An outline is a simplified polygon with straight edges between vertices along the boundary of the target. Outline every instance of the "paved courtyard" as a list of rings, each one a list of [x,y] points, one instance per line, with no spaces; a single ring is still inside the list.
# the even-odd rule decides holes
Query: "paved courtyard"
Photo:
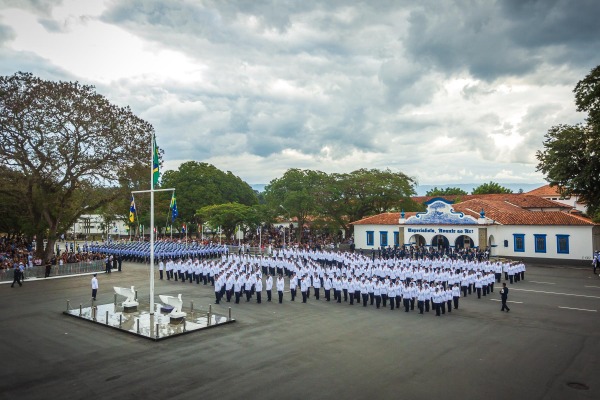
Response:
[[[0,284],[0,352],[3,366],[0,387],[0,399],[402,399],[600,399],[600,279],[592,276],[591,269],[529,266],[525,281],[510,286],[510,313],[500,312],[499,290],[479,300],[473,295],[461,301],[459,310],[438,318],[431,313],[424,315],[413,312],[329,303],[311,298],[307,304],[289,302],[289,292],[285,295],[284,304],[267,303],[263,294],[263,304],[250,303],[213,305],[213,310],[226,315],[230,305],[236,323],[160,342],[153,342],[62,315],[68,298],[73,308],[90,303],[90,276],[28,281],[21,287]],[[113,286],[137,286],[140,301],[148,301],[148,267],[140,264],[124,264],[124,272],[100,275],[99,303],[112,303]],[[156,294],[183,294],[185,309],[193,301],[195,309],[206,309],[215,298],[211,287],[157,280]]]

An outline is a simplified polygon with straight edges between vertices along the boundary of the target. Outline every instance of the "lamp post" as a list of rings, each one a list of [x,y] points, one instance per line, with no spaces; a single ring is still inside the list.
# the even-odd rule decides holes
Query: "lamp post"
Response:
[[[291,220],[291,214],[282,204],[278,205],[288,214],[288,224]],[[285,225],[284,226],[284,249],[286,245],[285,238],[285,231],[287,228],[287,224]],[[290,235],[291,237],[291,233],[290,231]],[[288,240],[289,242],[289,237]]]

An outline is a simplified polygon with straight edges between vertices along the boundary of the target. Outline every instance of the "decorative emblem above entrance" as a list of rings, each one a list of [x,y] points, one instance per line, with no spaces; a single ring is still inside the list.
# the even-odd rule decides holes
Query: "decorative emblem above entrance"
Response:
[[[438,225],[442,224],[453,225],[477,225],[478,223],[476,219],[460,212],[455,212],[451,205],[452,203],[442,198],[435,198],[425,203],[427,206],[427,211],[425,212],[418,213],[414,216],[407,218],[404,224],[407,225]]]

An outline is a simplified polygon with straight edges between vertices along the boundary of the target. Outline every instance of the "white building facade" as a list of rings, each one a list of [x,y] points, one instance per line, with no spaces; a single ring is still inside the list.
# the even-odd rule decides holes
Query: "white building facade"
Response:
[[[354,223],[354,240],[357,249],[368,249],[375,250],[382,247],[407,246],[420,246],[442,248],[479,248],[488,249],[491,255],[519,259],[543,259],[547,260],[591,262],[593,252],[600,248],[600,226],[587,219],[560,211],[539,211],[545,209],[558,210],[533,199],[525,198],[519,198],[520,206],[515,205],[514,199],[490,198],[480,198],[456,204],[441,198],[435,198],[427,202],[427,211],[420,213],[387,213],[365,218]]]

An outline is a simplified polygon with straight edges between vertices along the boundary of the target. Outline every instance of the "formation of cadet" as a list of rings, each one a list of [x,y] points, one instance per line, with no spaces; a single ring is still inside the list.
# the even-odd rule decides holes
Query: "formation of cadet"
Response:
[[[182,243],[170,241],[163,241],[159,240],[154,243],[154,253],[155,259],[168,258],[197,258],[204,259],[216,257],[227,254],[228,250],[227,246],[215,244],[204,245],[196,242]],[[114,256],[121,256],[125,261],[146,262],[150,259],[150,242],[108,242],[101,244],[95,243],[90,245],[84,244],[85,250],[95,253],[101,253]]]
[[[523,263],[515,262],[511,263],[441,258],[413,258],[375,259],[355,253],[330,252],[288,249],[276,250],[272,256],[256,256],[223,253],[218,259],[179,258],[159,260],[158,266],[160,277],[175,282],[209,285],[213,287],[217,305],[224,299],[228,302],[240,303],[244,297],[247,303],[255,297],[257,303],[261,303],[263,290],[267,295],[267,302],[271,302],[274,283],[278,296],[278,302],[282,304],[285,289],[289,289],[291,301],[295,301],[299,288],[302,302],[306,303],[313,295],[316,301],[323,295],[325,301],[342,302],[378,308],[403,309],[406,313],[417,309],[420,315],[431,310],[438,316],[459,308],[460,297],[476,294],[479,299],[493,292],[495,283],[500,283],[503,272],[511,284],[524,279],[525,267]]]

